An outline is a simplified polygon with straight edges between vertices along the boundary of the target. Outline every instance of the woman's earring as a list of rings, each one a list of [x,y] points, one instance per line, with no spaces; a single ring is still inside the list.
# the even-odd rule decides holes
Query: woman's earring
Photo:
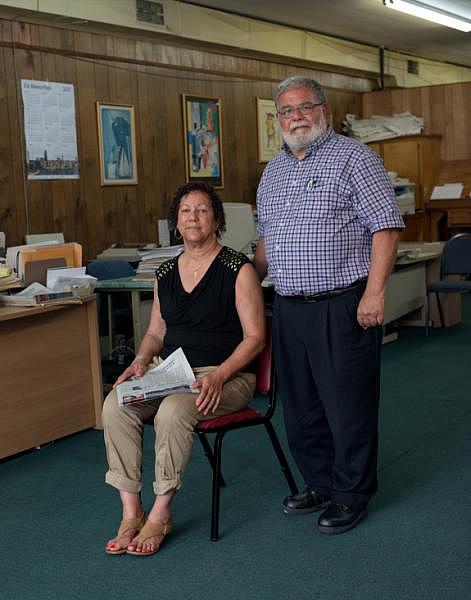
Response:
[[[175,239],[180,240],[182,240],[183,239],[181,234],[178,229],[175,229]]]

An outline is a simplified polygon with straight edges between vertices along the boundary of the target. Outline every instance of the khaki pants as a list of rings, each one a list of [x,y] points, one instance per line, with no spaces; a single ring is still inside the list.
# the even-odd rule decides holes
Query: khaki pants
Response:
[[[143,422],[154,415],[155,443],[155,469],[154,494],[161,495],[181,487],[181,478],[189,459],[194,437],[194,427],[198,421],[205,420],[245,408],[252,397],[255,389],[255,375],[250,373],[240,373],[224,385],[220,404],[215,413],[211,413],[206,416],[198,411],[195,404],[197,395],[189,393],[176,393],[159,400],[125,407],[118,407],[116,390],[111,391],[105,399],[102,416],[103,420],[105,443],[109,469],[106,474],[105,481],[117,489],[135,493],[140,492],[142,486],[141,477]],[[216,367],[202,367],[194,369],[195,377],[200,377],[212,371]]]

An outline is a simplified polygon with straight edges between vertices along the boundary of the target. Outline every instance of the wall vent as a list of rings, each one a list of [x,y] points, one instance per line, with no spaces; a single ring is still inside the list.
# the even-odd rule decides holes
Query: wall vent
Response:
[[[153,0],[136,0],[136,15],[137,21],[153,24],[153,25],[164,26],[165,24],[164,3]]]
[[[407,60],[407,72],[410,74],[418,75],[419,73],[419,64],[417,61],[413,60]]]

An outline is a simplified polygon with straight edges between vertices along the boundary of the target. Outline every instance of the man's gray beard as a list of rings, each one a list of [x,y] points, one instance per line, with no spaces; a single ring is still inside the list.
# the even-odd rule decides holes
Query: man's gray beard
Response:
[[[305,133],[301,135],[293,133],[282,131],[282,135],[285,142],[294,154],[306,149],[311,144],[325,132],[327,128],[327,123],[325,119],[322,119],[320,123],[314,125]]]

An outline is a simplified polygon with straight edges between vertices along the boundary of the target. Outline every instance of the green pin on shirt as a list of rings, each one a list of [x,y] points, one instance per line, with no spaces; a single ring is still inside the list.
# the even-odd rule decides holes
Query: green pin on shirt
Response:
[[[314,177],[311,177],[306,187],[306,191],[310,191],[315,185],[316,183],[316,181]]]

